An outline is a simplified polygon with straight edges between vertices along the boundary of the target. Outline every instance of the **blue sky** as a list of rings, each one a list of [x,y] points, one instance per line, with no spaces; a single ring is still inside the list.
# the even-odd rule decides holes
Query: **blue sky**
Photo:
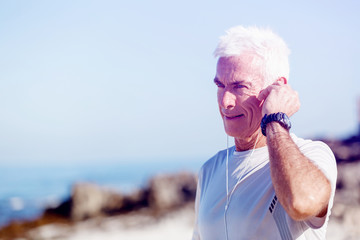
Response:
[[[206,159],[227,145],[216,103],[216,88],[213,83],[216,61],[212,55],[219,36],[224,34],[225,30],[236,25],[270,27],[286,41],[291,50],[290,61],[291,69],[289,83],[299,92],[302,105],[300,110],[292,119],[294,132],[301,137],[315,137],[319,136],[342,137],[357,131],[357,112],[356,102],[360,95],[360,46],[360,4],[356,1],[299,1],[295,4],[288,1],[186,1],[21,1],[0,1],[0,164],[16,163],[20,164],[131,161],[178,159]]]

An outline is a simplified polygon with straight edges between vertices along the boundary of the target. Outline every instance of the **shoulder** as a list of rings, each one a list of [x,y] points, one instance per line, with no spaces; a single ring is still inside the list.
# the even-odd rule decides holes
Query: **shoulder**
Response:
[[[224,149],[219,151],[209,159],[203,164],[200,170],[200,173],[208,171],[214,168],[219,165],[220,165],[226,160],[227,150],[228,149]],[[230,148],[229,151],[230,153]]]
[[[308,139],[304,139],[296,136],[295,134],[291,133],[291,136],[293,140],[303,154],[314,153],[312,154],[317,153],[323,155],[323,157],[327,157],[333,161],[335,161],[335,158],[333,153],[329,146],[325,143],[321,141],[315,141]]]
[[[213,174],[215,171],[217,169],[223,165],[224,165],[226,160],[227,154],[227,149],[225,149],[218,152],[203,164],[200,170],[198,175],[199,177],[199,179],[204,178],[206,178]],[[229,148],[229,157],[232,155],[235,149],[235,146]]]
[[[295,143],[299,148],[300,151],[311,161],[323,172],[330,182],[333,188],[335,188],[335,186],[337,175],[337,168],[335,156],[329,146],[325,143],[321,141],[315,141],[307,139],[299,138],[294,134],[290,134]]]

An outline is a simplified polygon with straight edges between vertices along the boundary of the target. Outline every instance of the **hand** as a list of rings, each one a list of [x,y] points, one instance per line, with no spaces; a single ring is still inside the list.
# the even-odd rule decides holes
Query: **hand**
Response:
[[[281,78],[274,83],[261,91],[260,92],[258,97],[259,101],[263,101],[262,106],[262,115],[274,113],[281,112],[285,113],[289,117],[299,110],[300,106],[300,101],[297,92],[292,89],[287,82],[286,78]]]

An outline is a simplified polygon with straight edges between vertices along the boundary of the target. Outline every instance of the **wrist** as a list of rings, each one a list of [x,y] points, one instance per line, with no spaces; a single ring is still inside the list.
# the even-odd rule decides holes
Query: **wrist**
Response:
[[[266,114],[264,116],[261,121],[261,127],[262,133],[265,137],[266,135],[266,133],[267,125],[271,123],[278,123],[276,124],[270,124],[273,125],[280,125],[282,128],[287,130],[287,131],[291,128],[291,124],[289,119],[287,115],[285,113],[279,112],[278,113]]]

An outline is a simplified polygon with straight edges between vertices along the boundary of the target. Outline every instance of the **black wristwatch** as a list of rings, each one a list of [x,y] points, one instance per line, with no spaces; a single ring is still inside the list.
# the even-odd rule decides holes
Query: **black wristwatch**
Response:
[[[279,123],[281,126],[287,130],[289,130],[291,127],[291,123],[288,116],[284,113],[280,112],[276,113],[273,113],[268,115],[266,114],[265,114],[261,121],[261,130],[263,135],[266,136],[266,125],[271,122],[275,121]]]

